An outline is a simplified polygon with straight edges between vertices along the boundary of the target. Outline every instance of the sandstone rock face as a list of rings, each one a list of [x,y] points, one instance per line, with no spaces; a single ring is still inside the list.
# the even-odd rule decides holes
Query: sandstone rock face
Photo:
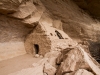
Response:
[[[68,48],[61,52],[63,56],[61,60],[62,60],[58,65],[56,62],[58,61],[56,60],[52,63],[55,63],[55,65],[58,67],[53,66],[49,60],[51,60],[51,56],[52,58],[55,57],[57,59],[59,58],[60,52],[54,51],[55,52],[50,52],[45,55],[45,57],[36,63],[33,63],[33,67],[31,68],[24,69],[20,71],[14,73],[8,74],[11,75],[22,75],[27,72],[27,74],[34,75],[100,75],[100,67],[99,69],[100,64],[99,66],[96,61],[79,45],[76,46],[72,48]]]
[[[70,48],[63,50],[62,55],[58,56],[57,61],[56,61],[59,66],[57,70],[57,73],[55,74],[59,75],[63,75],[61,74],[68,75],[75,75],[73,74],[77,75],[79,73],[79,75],[81,75],[81,74],[79,71],[77,74],[76,71],[78,71],[80,69],[89,70],[93,73],[90,73],[90,74],[94,73],[93,74],[99,75],[100,74],[100,70],[99,66],[100,66],[90,55],[90,54],[85,51],[84,48],[83,48],[79,45],[75,46],[77,47],[71,48]],[[88,72],[85,73],[85,72],[82,74],[86,73],[85,74],[87,73],[88,75]]]
[[[94,42],[98,42],[99,44],[100,38],[99,39],[100,34],[99,32],[100,32],[99,28],[100,30],[100,25],[99,27],[100,22],[99,21],[92,18],[85,12],[81,9],[77,7],[77,5],[70,0],[64,1],[66,0],[58,0],[54,1],[56,0],[51,0],[47,1],[41,0],[41,1],[44,5],[52,14],[51,16],[52,16],[57,19],[59,19],[60,18],[63,24],[62,23],[63,29],[70,37],[71,37],[75,40],[77,41],[84,40],[88,40],[86,41],[91,40],[94,44]],[[87,0],[86,2],[88,2],[88,4],[93,5],[91,4],[95,4],[94,6],[90,7],[92,6],[89,7],[90,9],[91,7],[91,11],[95,11],[96,10],[92,10],[92,7],[94,7],[96,5],[95,2],[96,4],[98,0],[94,1],[93,0],[91,1]],[[78,1],[80,5],[82,6],[85,4],[81,4],[81,2],[80,4],[81,0],[79,1],[80,0],[75,0],[78,4]],[[99,53],[100,50],[98,49],[97,53]],[[95,54],[93,55],[97,56],[99,55]],[[82,0],[83,1],[85,2],[85,0]],[[92,51],[94,51],[93,49]]]
[[[5,14],[9,14],[13,13],[17,11],[17,9],[22,1],[23,0],[0,0],[0,13]]]
[[[63,75],[94,75],[94,74],[84,69],[80,69],[75,72],[70,73],[66,73]]]
[[[82,38],[80,39],[85,38],[91,39],[90,38],[94,40],[99,40],[99,38],[95,35],[99,35],[99,33],[95,33],[96,31],[100,31],[98,30],[97,30],[99,22],[95,22],[91,17],[82,10],[77,7],[73,2],[69,0],[67,1],[62,1],[60,0],[56,1],[52,0],[48,1],[41,0],[41,1],[45,6],[52,14],[55,18],[59,19],[60,18],[63,23],[62,26],[63,24],[63,28],[65,32],[75,39],[76,37],[76,39],[79,38],[77,39]]]
[[[26,35],[30,33],[27,33],[30,32],[32,28],[36,26],[36,22],[40,22],[42,24],[46,26],[52,26],[58,29],[63,30],[71,37],[77,41],[78,40],[91,40],[94,42],[92,43],[97,42],[99,43],[100,39],[99,37],[100,35],[100,25],[99,27],[100,22],[97,21],[92,18],[86,13],[82,10],[74,3],[70,0],[64,1],[66,0],[47,0],[49,1],[41,0],[0,0],[0,14],[3,14],[10,17],[6,17],[10,20],[9,21],[5,21],[4,20],[5,24],[9,24],[9,22],[10,21],[14,22],[12,20],[13,18],[16,22],[15,25],[20,21],[22,26],[25,25],[27,25],[28,27],[23,27],[17,26],[19,27],[17,33],[18,31],[20,35],[21,31],[23,34],[21,34],[20,38],[16,37],[16,38],[21,39],[25,40]],[[53,44],[51,45],[54,46],[52,49],[60,51],[62,49],[57,48],[57,46],[60,47],[64,47],[62,48],[63,50],[66,46],[63,42],[63,44],[58,41],[55,41],[59,43],[57,44]],[[99,6],[97,2],[99,1],[95,0],[97,1],[92,1],[89,3],[90,2],[89,0],[85,1],[87,2],[89,6],[88,8],[92,11],[92,9],[90,9],[93,5],[94,8],[96,4],[94,3],[97,3],[97,7]],[[20,45],[21,47],[15,49],[23,50],[22,49],[24,50],[24,46],[25,45],[21,46],[24,42],[24,41],[20,43]],[[13,31],[13,28],[16,34],[16,31],[15,31],[17,27],[13,27],[14,25],[10,23],[10,25],[13,25],[11,30]],[[6,46],[6,48],[10,49],[7,44],[5,44],[5,46],[2,46],[3,49]],[[99,54],[96,55],[97,52],[98,54],[100,49],[97,49],[96,53],[94,55],[98,56]],[[7,34],[3,34],[2,32],[1,36],[5,36]],[[9,32],[9,30],[7,30],[9,33],[9,37],[12,33]],[[1,30],[5,32],[5,30],[3,29]],[[30,49],[31,49],[29,45],[27,45]],[[1,18],[3,16],[1,15],[0,15]],[[55,42],[54,40],[51,42]],[[4,27],[7,28],[7,26]],[[66,42],[71,42],[69,41],[68,41]],[[16,46],[14,45],[13,45],[14,47]],[[13,48],[11,49],[12,51],[13,49]],[[1,55],[2,53],[2,52],[0,53]],[[8,56],[13,56],[11,55],[10,55]],[[4,58],[3,55],[2,58]],[[11,17],[10,19],[8,18]],[[28,29],[29,29],[29,31],[27,30]],[[99,56],[98,59],[99,61]],[[74,0],[76,1],[78,0]],[[19,23],[18,25],[20,25]],[[63,25],[63,29],[62,27]],[[27,28],[29,27],[31,28]],[[40,30],[39,32],[41,32]],[[25,34],[23,33],[25,32]],[[15,37],[14,35],[13,37]],[[4,37],[3,39],[5,39]],[[18,45],[17,43],[16,45]],[[79,3],[79,0],[78,1]],[[23,38],[24,36],[24,39]],[[12,43],[11,44],[12,46]]]
[[[26,36],[32,29],[33,28],[30,28],[26,27],[22,22],[21,24],[20,20],[18,20],[11,18],[8,17],[0,14],[0,61],[3,60],[17,56],[21,55],[26,53],[24,45],[24,40]]]
[[[80,69],[73,75],[95,75],[93,74],[92,73],[87,71],[88,70]]]
[[[28,2],[23,3],[19,6],[18,11],[17,11],[13,14],[11,15],[14,17],[22,19],[26,18],[28,16],[34,12],[35,12],[36,8],[32,1],[28,1]]]
[[[77,5],[87,12],[91,14],[91,16],[94,16],[92,17],[100,19],[100,12],[99,14],[100,10],[99,0],[94,0],[96,1],[92,0],[73,0]]]
[[[53,28],[54,27],[58,29],[63,30],[62,26],[62,22],[59,20],[54,20],[53,24]]]
[[[56,71],[56,68],[49,64],[50,63],[45,63],[44,69],[44,73],[47,73],[47,75],[55,75]]]
[[[89,66],[93,72],[97,75],[99,75],[100,73],[100,69],[98,65],[94,59],[88,54],[86,53],[82,47],[78,46],[77,46],[84,56],[84,59],[85,61]]]
[[[57,51],[53,51],[46,53],[44,57],[48,58],[48,62],[54,67],[56,67],[56,63],[57,59],[59,56],[60,54],[61,56],[61,52]]]
[[[26,53],[24,43],[26,36],[32,31],[34,26],[36,25],[32,24],[30,24],[36,22],[37,20],[34,21],[30,23],[28,20],[28,23],[24,21],[25,18],[25,20],[32,14],[36,12],[34,11],[37,11],[36,7],[33,3],[33,0],[25,1],[27,0],[0,0],[0,36],[1,34],[0,39],[0,61],[3,60],[17,56],[21,55]],[[39,12],[38,12],[39,14],[41,13]],[[41,8],[43,8],[42,6]],[[41,17],[40,15],[39,17]],[[41,10],[42,12],[42,9]],[[5,15],[2,15],[3,14]]]
[[[65,53],[65,56],[63,53],[63,61],[62,61],[60,66],[57,72],[57,75],[60,75],[66,72],[67,73],[72,72],[80,68],[80,67],[83,68],[80,66],[85,65],[85,63],[83,59],[82,60],[82,55],[80,51],[76,48],[77,49],[73,49],[70,51]],[[86,68],[87,70],[88,65]],[[84,68],[85,68],[85,67],[84,66]]]
[[[26,53],[25,50],[26,48],[27,53],[31,53],[36,54],[35,57],[39,57],[44,54],[44,58],[38,62],[33,64],[33,67],[19,71],[15,73],[9,74],[10,75],[24,75],[27,71],[27,75],[44,75],[42,74],[51,75],[82,75],[82,73],[88,75],[94,75],[92,74],[100,75],[100,70],[99,66],[100,66],[90,55],[88,51],[83,48],[70,38],[66,33],[68,33],[69,35],[77,41],[77,39],[80,40],[84,39],[88,41],[89,40],[96,41],[94,42],[100,41],[99,35],[100,35],[99,25],[100,23],[98,21],[94,21],[89,15],[84,12],[79,8],[70,0],[64,1],[66,0],[47,0],[49,1],[41,0],[15,0],[9,1],[1,0],[0,3],[0,51],[0,60],[2,60],[14,57]],[[96,52],[99,52],[100,48],[96,49],[99,50]],[[88,47],[85,47],[85,49],[88,49]],[[62,30],[66,32],[65,34]],[[38,47],[38,43],[39,45],[41,47]],[[61,35],[59,34],[57,33],[61,33]],[[33,46],[34,44],[34,48],[33,50]],[[86,71],[89,70],[90,72]],[[5,15],[1,15],[1,14],[3,14]],[[25,41],[25,46],[24,44]],[[38,49],[41,48],[40,50]]]

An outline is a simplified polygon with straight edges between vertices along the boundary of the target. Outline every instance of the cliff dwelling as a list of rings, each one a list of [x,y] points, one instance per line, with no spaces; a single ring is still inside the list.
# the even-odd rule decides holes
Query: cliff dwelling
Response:
[[[100,0],[0,0],[0,75],[100,75]]]
[[[34,55],[36,54],[43,55],[43,56],[48,52],[53,50],[57,50],[60,49],[58,50],[64,49],[69,45],[70,45],[69,41],[70,43],[72,41],[67,34],[63,31],[59,29],[52,27],[53,26],[43,25],[40,21],[40,24],[39,22],[37,26],[36,26],[31,34],[27,36],[25,43],[25,46],[26,52]]]

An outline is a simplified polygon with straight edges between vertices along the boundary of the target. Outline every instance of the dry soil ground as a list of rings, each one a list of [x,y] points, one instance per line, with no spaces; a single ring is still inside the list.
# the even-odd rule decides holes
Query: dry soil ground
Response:
[[[0,75],[9,75],[7,74],[12,73],[20,70],[23,69],[28,68],[33,66],[31,65],[35,62],[39,61],[41,58],[33,58],[33,56],[32,55],[24,54],[26,55],[17,56],[19,57],[14,57],[14,58],[2,61],[0,61]]]

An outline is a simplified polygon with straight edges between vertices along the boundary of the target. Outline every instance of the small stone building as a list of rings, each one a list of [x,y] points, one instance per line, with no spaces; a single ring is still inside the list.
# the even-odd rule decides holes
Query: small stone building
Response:
[[[42,55],[46,55],[44,54],[52,50],[58,50],[65,49],[67,47],[72,45],[73,43],[73,42],[69,36],[63,31],[61,30],[48,25],[45,25],[41,23],[38,23],[37,26],[36,26],[31,34],[27,36],[25,43],[26,52],[34,55],[37,54]]]

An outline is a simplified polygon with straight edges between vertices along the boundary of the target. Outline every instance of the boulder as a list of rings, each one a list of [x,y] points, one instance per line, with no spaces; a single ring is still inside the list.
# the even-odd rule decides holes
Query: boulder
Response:
[[[70,72],[72,73],[66,73],[63,75],[74,75],[75,72]]]
[[[82,65],[86,65],[86,64],[83,59],[82,57],[81,50],[80,52],[77,48],[73,48],[75,49],[71,50],[63,56],[63,62],[61,62],[61,64],[58,69],[57,71],[57,75],[63,75],[61,74],[66,73],[73,72],[79,68],[82,68],[89,69],[88,64],[86,67],[82,67]]]
[[[57,57],[52,57],[48,59],[48,62],[54,67],[56,67],[56,61]]]
[[[79,71],[78,69],[74,75],[94,75],[94,74],[84,69],[79,69]]]
[[[62,60],[63,62],[63,54],[59,54],[59,55],[56,60],[56,64],[59,64],[57,65],[61,64]]]
[[[46,54],[45,53],[45,57],[49,58],[48,59],[48,62],[54,67],[56,67],[56,61],[58,57],[61,53],[62,52],[56,51],[52,51],[50,52]]]
[[[33,57],[38,58],[39,58],[39,54],[37,54]]]
[[[46,73],[48,75],[55,75],[56,71],[56,68],[51,65],[51,64],[47,62],[48,63],[45,63],[44,69],[44,73]]]
[[[43,75],[49,75],[47,73],[43,73]]]
[[[61,64],[61,63],[63,60],[64,55],[68,53],[69,51],[73,49],[74,48],[67,48],[63,50],[62,50],[61,54],[59,54],[57,59],[56,62],[57,64]]]
[[[83,56],[84,61],[87,63],[90,68],[96,75],[100,75],[100,65],[99,67],[97,61],[96,61],[86,52],[85,51],[80,45],[79,45],[78,44],[77,49],[78,47],[81,52]]]
[[[34,12],[32,12],[32,13],[29,17],[25,18],[22,22],[26,23],[27,24],[33,24],[34,22],[38,22],[40,19],[43,13],[43,11],[34,10],[36,11]]]
[[[80,69],[74,72],[68,73],[63,74],[65,75],[95,75],[93,73],[88,71],[84,69]]]
[[[34,4],[33,5],[32,1],[28,0],[30,1],[24,2],[19,6],[18,11],[13,14],[10,15],[16,18],[23,19],[27,17],[33,13],[31,12],[35,12],[36,8]]]

